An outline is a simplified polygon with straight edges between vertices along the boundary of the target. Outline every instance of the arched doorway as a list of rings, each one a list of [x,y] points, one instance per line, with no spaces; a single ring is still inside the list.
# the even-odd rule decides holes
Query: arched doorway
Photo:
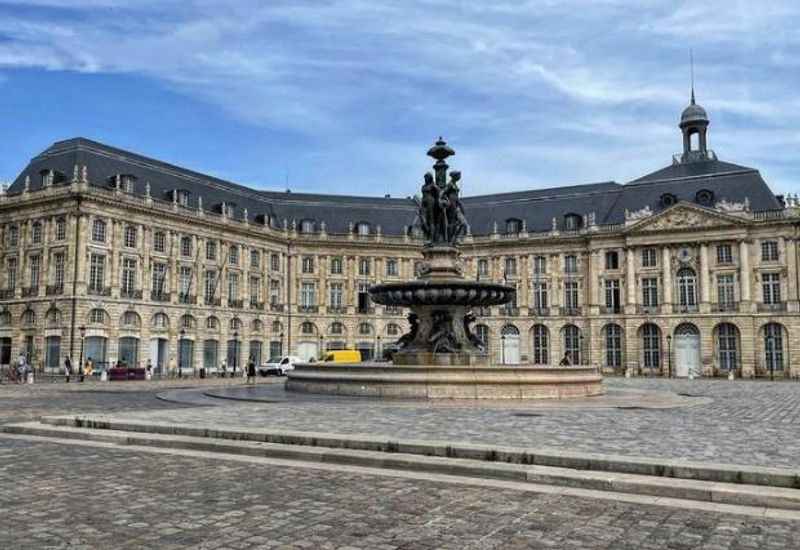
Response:
[[[695,325],[687,323],[683,323],[676,328],[674,337],[675,347],[674,353],[675,363],[675,373],[676,377],[688,377],[689,375],[698,376],[702,375],[702,368],[700,358],[700,335],[699,331]]]
[[[103,369],[107,367],[107,338],[103,336],[87,336],[84,341],[85,350],[84,357],[84,362],[90,358],[91,358],[95,369]]]
[[[168,341],[166,338],[157,337],[150,339],[150,361],[154,372],[160,375],[166,372],[168,353]]]
[[[502,347],[501,352],[501,364],[520,364],[520,334],[518,328],[513,325],[506,325],[501,332]]]
[[[119,338],[118,345],[118,360],[122,363],[130,367],[139,367],[138,358],[139,338],[127,336]]]

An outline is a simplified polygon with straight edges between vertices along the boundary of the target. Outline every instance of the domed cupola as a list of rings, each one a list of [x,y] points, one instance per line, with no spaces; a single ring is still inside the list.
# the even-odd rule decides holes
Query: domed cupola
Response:
[[[694,89],[692,88],[690,104],[684,110],[681,115],[681,120],[679,126],[683,134],[683,153],[681,157],[681,163],[695,162],[699,161],[712,160],[715,155],[707,149],[707,129],[710,122],[707,114],[704,108],[696,103],[695,98]],[[697,135],[695,144],[692,143],[692,137]]]

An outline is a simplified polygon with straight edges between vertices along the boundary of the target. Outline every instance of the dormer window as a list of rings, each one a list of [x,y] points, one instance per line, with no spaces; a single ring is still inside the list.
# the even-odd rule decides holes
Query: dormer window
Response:
[[[668,193],[663,193],[660,198],[660,203],[662,207],[667,208],[677,203],[677,198],[674,194]]]
[[[314,233],[316,224],[314,220],[308,219],[303,219],[300,224],[300,233]]]
[[[696,192],[695,199],[697,203],[703,206],[712,206],[714,199],[714,195],[713,191],[707,189],[703,189]]]
[[[366,222],[359,222],[356,226],[356,233],[360,236],[366,236],[370,234],[370,224]]]
[[[42,170],[40,173],[42,187],[48,187],[54,183],[54,174],[52,170]]]
[[[577,231],[582,227],[583,223],[583,218],[579,214],[571,213],[564,216],[564,229],[567,231]]]
[[[173,191],[174,201],[181,206],[187,207],[189,204],[190,191],[181,189],[177,189]]]
[[[520,219],[511,218],[506,221],[506,234],[519,234],[522,229],[522,223]]]

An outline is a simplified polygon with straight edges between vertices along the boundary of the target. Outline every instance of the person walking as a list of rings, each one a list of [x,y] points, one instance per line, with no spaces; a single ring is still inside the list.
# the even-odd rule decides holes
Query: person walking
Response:
[[[65,382],[68,383],[70,382],[70,377],[72,369],[71,360],[69,356],[68,355],[65,359],[64,366]]]
[[[247,377],[246,381],[249,385],[249,383],[255,383],[256,369],[255,361],[252,356],[250,356],[247,367]]]
[[[17,363],[17,383],[22,384],[26,382],[26,367],[27,361],[24,353],[20,352]]]
[[[84,373],[83,373],[85,377],[89,377],[90,379],[93,374],[94,368],[94,366],[93,361],[91,357],[88,357],[86,362],[85,364]]]

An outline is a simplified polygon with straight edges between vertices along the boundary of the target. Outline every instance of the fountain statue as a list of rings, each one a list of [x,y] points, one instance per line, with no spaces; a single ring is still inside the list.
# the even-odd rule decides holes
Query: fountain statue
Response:
[[[440,138],[427,153],[436,160],[433,166],[434,172],[425,174],[417,207],[417,224],[425,240],[422,250],[423,261],[416,280],[375,285],[369,289],[371,300],[386,306],[408,308],[409,331],[399,339],[392,362],[370,362],[347,364],[310,363],[297,365],[289,373],[285,388],[289,391],[342,395],[394,398],[457,399],[522,399],[584,397],[605,393],[599,369],[589,366],[494,365],[490,351],[471,328],[476,320],[475,309],[501,305],[511,302],[516,294],[513,287],[491,282],[466,280],[460,256],[459,241],[470,232],[465,210],[460,198],[460,171],[448,171],[447,159],[456,153]]]

